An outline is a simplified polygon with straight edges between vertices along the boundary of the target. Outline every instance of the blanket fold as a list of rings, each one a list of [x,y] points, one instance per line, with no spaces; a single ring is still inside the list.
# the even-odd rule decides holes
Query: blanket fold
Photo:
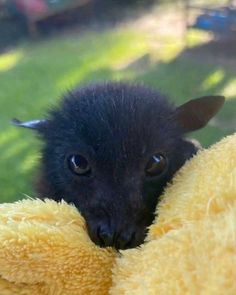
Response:
[[[225,138],[208,149],[201,151],[183,166],[166,189],[157,208],[155,221],[150,227],[145,243],[139,248],[116,252],[110,248],[99,248],[89,238],[85,222],[75,207],[64,202],[58,203],[51,200],[34,200],[28,199],[9,204],[0,204],[0,295],[84,295],[88,294],[101,295],[105,294],[116,295],[138,295],[207,294],[212,295],[236,295],[236,139],[236,134]]]

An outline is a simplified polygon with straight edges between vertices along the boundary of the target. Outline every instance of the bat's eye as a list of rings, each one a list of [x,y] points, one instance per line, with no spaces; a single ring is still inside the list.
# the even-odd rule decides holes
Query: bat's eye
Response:
[[[166,169],[167,165],[167,161],[165,157],[163,155],[159,154],[154,154],[148,162],[146,166],[145,171],[148,176],[155,176],[159,175]]]
[[[84,175],[88,176],[91,172],[91,168],[87,160],[84,156],[77,154],[78,155],[73,155],[69,156],[68,160],[68,164],[71,171],[76,174],[79,175]]]

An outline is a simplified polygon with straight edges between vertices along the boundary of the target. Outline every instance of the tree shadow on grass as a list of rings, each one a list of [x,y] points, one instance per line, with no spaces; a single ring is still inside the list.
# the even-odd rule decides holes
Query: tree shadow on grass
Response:
[[[107,69],[103,69],[103,73],[106,72],[113,77],[119,77],[126,76],[130,80],[150,86],[159,90],[170,98],[173,103],[177,105],[180,105],[190,99],[207,95],[222,95],[224,90],[234,77],[236,77],[236,73],[234,73],[217,65],[199,64],[198,60],[180,57],[168,63],[158,63],[150,65],[148,61],[145,69],[142,57],[140,61],[142,66],[137,71],[138,60],[134,61],[136,65],[133,69],[133,63],[118,73],[111,72]],[[235,96],[231,96],[230,99],[226,99],[226,103],[219,113],[211,120],[207,127],[190,135],[196,138],[206,147],[219,140],[224,136],[231,134],[236,131],[236,82],[235,85]],[[98,72],[92,74],[93,77],[99,77],[100,73]],[[86,80],[90,81],[90,77]],[[221,73],[221,75],[216,74]]]
[[[226,95],[226,100],[224,107],[221,110],[209,123],[207,127],[192,134],[197,139],[206,147],[221,139],[223,137],[236,131],[236,71],[229,67],[230,61],[222,64],[222,59],[212,61],[208,59],[208,55],[203,55],[204,50],[199,46],[201,52],[201,56],[193,47],[193,52],[189,56],[190,49],[185,50],[173,60],[169,62],[153,62],[150,55],[146,54],[134,60],[121,69],[116,70],[107,68],[102,70],[103,75],[101,76],[116,79],[125,79],[148,85],[159,90],[170,98],[174,104],[179,105],[193,98],[209,95]],[[88,77],[84,78],[84,81],[97,80],[100,76],[101,69],[98,71],[90,73]],[[230,96],[227,95],[227,89],[229,85],[232,87]],[[202,45],[204,49],[206,45]]]

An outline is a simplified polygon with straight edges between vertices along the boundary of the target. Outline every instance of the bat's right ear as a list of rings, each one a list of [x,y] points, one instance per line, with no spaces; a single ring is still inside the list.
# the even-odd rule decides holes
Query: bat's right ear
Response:
[[[48,121],[46,120],[35,120],[23,122],[17,119],[12,119],[12,121],[11,121],[13,125],[20,127],[27,128],[41,132],[39,131],[42,131],[47,125]]]
[[[189,132],[197,130],[205,126],[208,122],[220,109],[225,102],[225,98],[222,96],[207,96],[191,100],[177,108],[176,111],[176,116],[178,124],[182,127],[185,132]]]

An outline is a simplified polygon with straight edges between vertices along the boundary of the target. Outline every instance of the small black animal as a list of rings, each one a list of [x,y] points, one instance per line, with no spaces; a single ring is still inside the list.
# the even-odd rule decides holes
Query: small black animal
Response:
[[[50,197],[58,201],[62,199],[74,203],[86,220],[89,234],[92,240],[97,244],[104,247],[111,246],[117,249],[125,249],[135,247],[141,244],[144,240],[147,228],[153,222],[155,209],[164,187],[182,165],[197,152],[198,146],[183,138],[186,133],[204,127],[207,123],[219,110],[224,102],[224,98],[220,96],[209,96],[192,100],[177,108],[170,104],[166,98],[158,92],[144,86],[113,82],[93,85],[82,88],[77,88],[66,95],[58,107],[49,112],[47,119],[27,122],[13,121],[16,125],[33,129],[38,132],[44,142],[42,151],[41,174],[38,189],[40,195]]]

